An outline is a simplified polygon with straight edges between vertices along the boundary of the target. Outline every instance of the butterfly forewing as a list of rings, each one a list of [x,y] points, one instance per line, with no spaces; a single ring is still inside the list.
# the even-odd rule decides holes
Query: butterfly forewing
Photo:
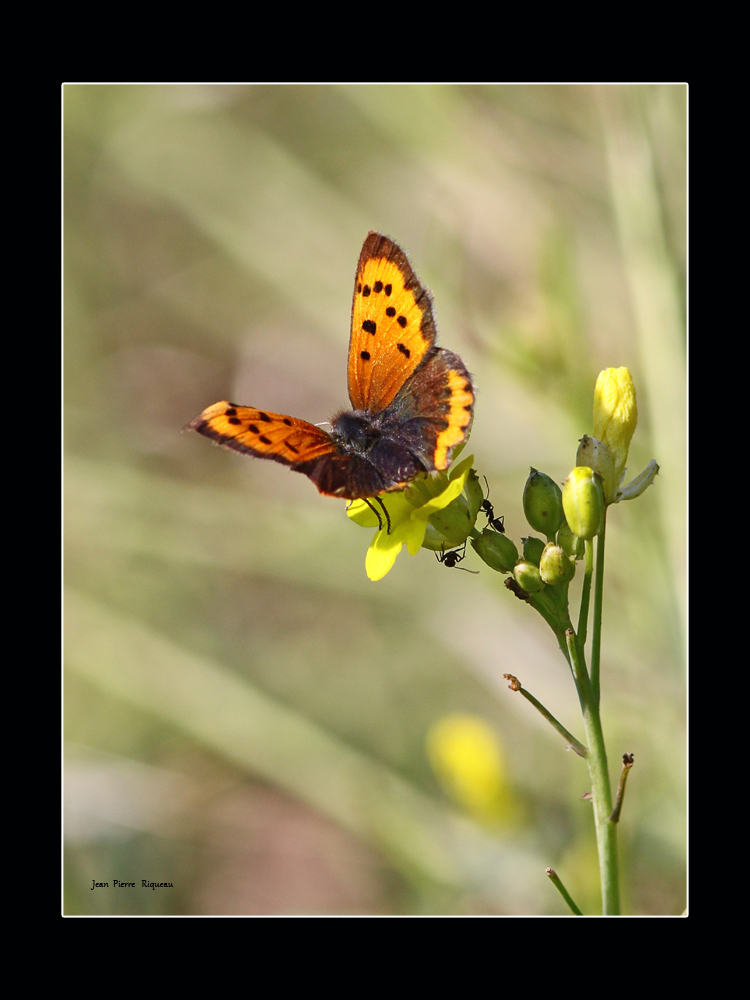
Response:
[[[402,250],[388,238],[372,231],[365,240],[359,259],[354,291],[348,365],[348,386],[350,399],[354,409],[375,413],[387,407],[420,364],[434,343],[436,334],[429,292],[421,286]]]
[[[310,461],[337,450],[329,434],[314,425],[299,419],[254,408],[221,401],[205,409],[188,427],[231,449],[258,457],[267,458],[289,465]]]

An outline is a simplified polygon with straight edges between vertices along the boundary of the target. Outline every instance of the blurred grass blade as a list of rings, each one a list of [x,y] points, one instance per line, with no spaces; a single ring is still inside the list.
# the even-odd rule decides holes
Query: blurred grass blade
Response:
[[[508,912],[532,899],[540,861],[519,848],[509,849],[435,803],[384,766],[358,752],[215,663],[180,648],[138,622],[119,615],[77,591],[66,591],[66,667],[109,694],[175,725],[228,760],[290,792],[375,845],[402,871],[457,889],[480,890]]]

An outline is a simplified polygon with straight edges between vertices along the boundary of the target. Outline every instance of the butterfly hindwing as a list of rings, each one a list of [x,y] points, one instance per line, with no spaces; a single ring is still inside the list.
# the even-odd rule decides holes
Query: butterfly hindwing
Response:
[[[444,470],[449,466],[453,449],[467,439],[473,417],[474,392],[471,378],[459,356],[445,349],[434,348],[432,354],[412,376],[380,418],[380,426],[390,439],[402,445],[419,458],[427,471]]]
[[[375,413],[386,408],[418,367],[434,344],[436,334],[430,294],[419,282],[402,250],[388,238],[376,232],[370,232],[364,242],[358,264],[353,301],[348,363],[348,390],[353,409]]]
[[[330,435],[320,428],[300,419],[246,406],[241,406],[222,400],[206,409],[187,426],[224,446],[240,452],[290,465],[311,461],[338,451]]]

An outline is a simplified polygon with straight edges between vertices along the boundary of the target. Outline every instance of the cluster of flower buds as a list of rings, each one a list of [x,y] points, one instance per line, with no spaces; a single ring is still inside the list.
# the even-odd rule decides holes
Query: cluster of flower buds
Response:
[[[536,536],[524,537],[522,555],[510,537],[488,527],[471,539],[472,547],[487,565],[501,573],[512,573],[516,583],[527,594],[537,593],[545,587],[568,583],[574,577],[576,561],[584,556],[584,543],[602,532],[607,505],[637,497],[650,485],[659,469],[654,460],[628,485],[622,486],[630,443],[637,421],[636,397],[632,378],[627,367],[602,371],[597,380],[594,397],[594,436],[585,435],[580,441],[575,466],[560,487],[551,477],[532,468],[524,488],[523,497],[524,514],[531,528],[547,538],[546,543]]]
[[[520,556],[515,543],[506,535],[493,530],[488,526],[482,533],[472,539],[472,547],[487,565],[501,573],[512,573],[518,585],[527,593],[535,593],[550,585],[569,582],[574,575],[576,558],[580,558],[584,550],[579,540],[571,531],[564,515],[563,492],[551,477],[532,468],[524,488],[523,499],[524,512],[530,527],[546,536],[547,542],[533,535],[522,539],[522,552]]]

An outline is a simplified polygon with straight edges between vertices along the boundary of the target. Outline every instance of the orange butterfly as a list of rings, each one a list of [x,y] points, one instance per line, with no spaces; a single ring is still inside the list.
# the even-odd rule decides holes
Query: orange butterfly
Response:
[[[405,488],[419,473],[447,469],[453,449],[466,440],[472,421],[474,394],[471,378],[459,356],[435,346],[436,333],[430,293],[420,284],[404,252],[389,238],[371,231],[363,244],[358,263],[353,300],[347,374],[351,408],[332,417],[330,432],[297,418],[223,401],[206,408],[188,427],[229,448],[261,458],[272,459],[308,476],[322,494],[355,500]]]

